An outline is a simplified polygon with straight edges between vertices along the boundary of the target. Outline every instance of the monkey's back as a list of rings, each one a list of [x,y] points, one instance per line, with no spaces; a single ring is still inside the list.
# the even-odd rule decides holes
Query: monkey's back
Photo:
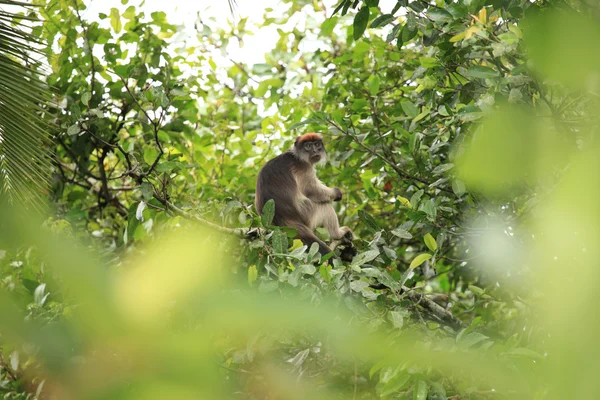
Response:
[[[301,214],[297,208],[298,185],[294,174],[295,170],[299,168],[299,162],[295,155],[290,152],[286,152],[270,160],[261,170],[258,176],[256,188],[255,205],[259,214],[261,214],[265,203],[269,200],[273,199],[275,203],[275,214],[273,222],[276,225],[285,225],[284,215],[286,219],[301,220]]]

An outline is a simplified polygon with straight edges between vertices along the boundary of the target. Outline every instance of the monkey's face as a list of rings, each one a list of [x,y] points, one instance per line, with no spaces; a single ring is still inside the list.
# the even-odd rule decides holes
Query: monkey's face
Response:
[[[326,161],[326,153],[323,144],[322,140],[315,140],[313,141],[307,141],[303,142],[299,145],[298,154],[301,159],[312,164],[318,164],[323,165]]]

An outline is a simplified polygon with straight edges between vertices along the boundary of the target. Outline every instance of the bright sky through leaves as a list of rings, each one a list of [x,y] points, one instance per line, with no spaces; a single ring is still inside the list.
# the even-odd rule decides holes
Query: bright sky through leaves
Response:
[[[131,5],[148,14],[157,11],[166,12],[169,23],[186,26],[185,35],[179,37],[181,39],[194,36],[194,25],[198,20],[198,16],[202,19],[214,18],[217,24],[227,25],[232,19],[247,18],[254,24],[260,24],[264,19],[265,8],[273,8],[272,16],[277,16],[276,12],[286,10],[290,5],[278,0],[238,0],[233,17],[227,1],[206,1],[172,0],[167,2],[160,0],[145,0],[141,6],[139,1],[129,1],[126,5],[122,5],[121,0],[87,0],[88,8],[82,15],[90,21],[98,20],[98,13],[109,14],[111,8],[116,8],[123,11]],[[236,61],[250,64],[259,63],[265,61],[263,55],[273,47],[278,37],[276,27],[270,26],[254,30],[254,34],[245,38],[244,47],[235,46],[234,41],[228,48],[230,56]],[[389,12],[396,5],[396,0],[380,0],[380,9]],[[305,25],[307,21],[307,14],[297,13],[290,24]],[[330,16],[338,0],[325,0],[327,16]],[[312,12],[308,6],[306,12]],[[108,25],[108,19],[104,22]]]

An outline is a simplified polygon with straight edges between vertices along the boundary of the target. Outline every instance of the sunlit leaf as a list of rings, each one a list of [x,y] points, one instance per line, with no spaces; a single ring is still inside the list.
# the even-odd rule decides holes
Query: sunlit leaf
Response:
[[[424,236],[424,241],[429,250],[433,251],[437,250],[437,243],[436,241],[431,234],[430,235],[429,233]]]
[[[422,253],[424,254],[419,254],[418,256],[414,258],[409,267],[410,269],[415,268],[419,266],[424,262],[432,258],[432,255],[428,253]]]

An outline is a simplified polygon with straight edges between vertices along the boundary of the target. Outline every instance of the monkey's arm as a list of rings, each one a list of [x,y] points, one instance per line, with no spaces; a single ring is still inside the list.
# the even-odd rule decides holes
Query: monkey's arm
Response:
[[[320,203],[324,203],[332,201],[338,201],[342,199],[342,193],[340,189],[336,187],[334,188],[330,188],[326,186],[317,180],[318,181],[312,182],[304,187],[303,193],[306,197],[315,202]]]

